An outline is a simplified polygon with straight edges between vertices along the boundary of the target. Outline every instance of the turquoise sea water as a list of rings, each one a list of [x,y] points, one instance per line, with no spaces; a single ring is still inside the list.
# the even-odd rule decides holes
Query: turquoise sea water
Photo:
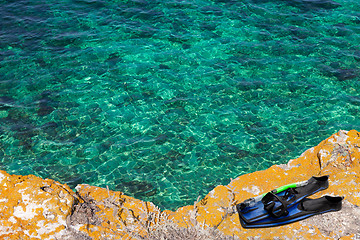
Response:
[[[144,200],[152,201],[164,209],[172,209],[194,202],[198,196],[203,196],[217,185],[229,183],[230,179],[249,172],[265,169],[274,164],[285,163],[339,130],[360,129],[360,2],[356,0],[218,0],[132,0],[14,1],[0,0],[0,168],[14,174],[34,174],[41,177],[54,179],[73,187],[81,182],[117,190]]]

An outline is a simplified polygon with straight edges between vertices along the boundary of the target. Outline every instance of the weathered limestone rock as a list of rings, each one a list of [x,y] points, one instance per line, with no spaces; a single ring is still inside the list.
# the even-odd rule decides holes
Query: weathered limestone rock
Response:
[[[149,226],[149,221],[157,221],[161,213],[159,209],[152,203],[143,201],[124,195],[120,192],[116,192],[106,189],[83,184],[76,187],[77,193],[81,200],[81,204],[84,209],[88,209],[89,214],[86,216],[80,215],[80,218],[74,221],[75,216],[79,214],[79,212],[75,210],[71,218],[74,222],[82,225],[77,229],[84,232],[93,239],[131,239],[131,236],[142,236],[146,235],[146,231]],[[89,221],[88,219],[94,219],[93,221]]]
[[[240,239],[295,239],[360,239],[360,190],[359,186],[360,180],[358,176],[360,172],[360,133],[354,130],[338,132],[314,147],[304,152],[299,158],[292,160],[287,164],[273,166],[266,170],[243,175],[233,180],[226,186],[218,186],[202,199],[191,206],[184,206],[173,212],[166,210],[162,212],[152,203],[146,202],[106,189],[82,184],[77,186],[75,193],[67,186],[52,180],[39,178],[33,175],[25,176],[10,175],[0,170],[0,239],[142,239],[146,239],[147,234],[152,231],[168,231],[173,228],[162,228],[160,224],[169,224],[170,219],[179,229],[202,225],[202,229],[218,229],[223,239],[230,235]],[[330,174],[330,188],[313,196],[318,197],[326,194],[345,196],[343,211],[316,216],[309,219],[289,225],[266,229],[243,229],[240,224],[237,213],[233,212],[233,206],[248,198],[255,196],[286,184],[305,180],[309,177]],[[217,235],[216,239],[222,239]]]
[[[350,206],[348,210],[355,214],[353,217],[360,219],[360,196],[360,189],[359,184],[360,180],[357,176],[360,172],[360,133],[354,130],[348,131],[340,131],[322,142],[317,146],[305,151],[299,158],[292,160],[287,164],[281,165],[276,165],[266,170],[243,175],[231,181],[230,185],[224,186],[219,186],[210,192],[206,197],[195,205],[196,213],[191,212],[194,208],[184,207],[179,209],[175,212],[166,211],[172,219],[182,226],[188,225],[192,216],[195,215],[198,222],[204,222],[210,227],[216,227],[229,236],[236,235],[241,239],[245,238],[254,239],[272,239],[278,237],[281,239],[293,239],[295,235],[299,239],[333,239],[334,236],[341,237],[347,235],[338,231],[342,229],[339,224],[345,225],[349,222],[341,222],[333,225],[338,227],[332,231],[320,231],[315,222],[307,225],[303,223],[311,223],[311,221],[304,221],[285,226],[267,229],[243,229],[240,224],[237,213],[231,214],[231,206],[244,200],[249,198],[271,190],[283,185],[308,179],[312,176],[330,175],[330,188],[313,196],[318,197],[322,195],[334,195],[345,196],[345,202]],[[360,227],[352,225],[347,234],[357,234],[360,238]],[[336,222],[336,217],[340,212],[333,213],[334,217],[328,221]],[[310,219],[317,219],[321,220],[321,217],[315,217]]]
[[[10,175],[3,171],[0,171],[0,239],[54,239],[66,232],[66,218],[71,212],[71,208],[74,201],[73,193],[69,187],[48,179],[44,180],[33,175],[25,176]]]

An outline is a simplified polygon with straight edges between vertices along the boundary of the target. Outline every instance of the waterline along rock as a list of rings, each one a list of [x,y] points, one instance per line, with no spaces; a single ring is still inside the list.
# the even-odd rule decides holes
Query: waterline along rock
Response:
[[[0,239],[90,239],[155,239],[167,236],[171,239],[178,239],[182,236],[191,236],[195,239],[294,239],[295,235],[297,239],[360,239],[360,228],[357,224],[360,220],[360,149],[360,133],[355,130],[347,131],[341,130],[314,147],[309,149],[296,159],[291,160],[286,164],[273,166],[268,169],[240,176],[233,180],[226,186],[220,185],[215,188],[202,199],[198,199],[193,205],[181,207],[174,211],[162,211],[151,202],[146,202],[127,196],[122,193],[103,188],[81,184],[76,187],[76,191],[71,190],[68,186],[50,179],[43,179],[32,175],[26,176],[12,175],[0,170]],[[326,190],[316,194],[312,197],[318,197],[324,194],[345,196],[344,208],[339,212],[324,214],[286,226],[264,229],[243,229],[239,222],[238,215],[233,210],[234,205],[246,199],[260,194],[289,183],[303,181],[312,177],[326,174],[330,175],[330,187]]]

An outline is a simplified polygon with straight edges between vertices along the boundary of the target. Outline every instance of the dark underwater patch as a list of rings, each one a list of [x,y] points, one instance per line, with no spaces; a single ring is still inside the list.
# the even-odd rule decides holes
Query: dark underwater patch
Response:
[[[200,9],[200,11],[201,13],[206,14],[218,16],[222,16],[223,14],[222,9],[218,7],[214,6],[205,6]]]
[[[133,181],[127,181],[119,183],[114,183],[118,185],[116,185],[115,190],[120,191],[127,193],[129,193],[138,198],[144,197],[147,196],[151,196],[155,195],[157,191],[155,187],[152,184],[145,181],[131,180]]]
[[[59,125],[55,122],[49,122],[45,124],[40,127],[41,130],[50,137],[53,138],[55,138],[56,137],[58,133],[57,134],[57,129]]]
[[[168,135],[170,134],[162,134],[160,135],[155,138],[155,142],[157,145],[161,145],[170,140],[171,138],[172,137]]]
[[[342,68],[340,63],[330,63],[332,64],[328,65],[323,64],[319,65],[319,69],[322,74],[329,77],[335,77],[340,81],[350,80],[355,78],[359,78],[359,70],[354,68]]]
[[[348,100],[351,104],[356,106],[360,106],[360,95],[358,96],[348,96]]]
[[[6,110],[12,108],[14,103],[15,103],[15,99],[11,98],[13,97],[5,96],[0,96],[0,110]]]
[[[174,161],[181,160],[185,157],[185,155],[180,153],[179,152],[174,150],[170,150],[170,151],[166,153],[166,158],[170,160],[170,161]]]
[[[44,116],[48,115],[53,112],[58,105],[59,104],[58,102],[53,100],[52,97],[54,94],[53,92],[46,90],[48,91],[44,91],[40,94],[40,98],[38,101],[38,108],[37,112],[38,116]]]
[[[24,123],[18,122],[18,123],[12,126],[10,130],[14,132],[14,137],[20,140],[26,140],[31,138],[37,135],[39,132],[38,127],[37,129],[35,125]]]
[[[331,0],[285,0],[289,5],[294,6],[300,8],[304,10],[315,10],[322,9],[329,10],[337,8],[341,6],[341,4]]]
[[[102,8],[106,6],[106,1],[98,0],[73,0],[75,3],[80,4],[85,6],[83,7],[92,7],[98,9],[98,8]]]
[[[280,0],[290,6],[299,8],[300,9],[304,11],[317,10],[329,10],[337,8],[341,6],[341,4],[331,0]],[[273,2],[273,0],[253,0],[256,4],[260,4],[266,2]]]

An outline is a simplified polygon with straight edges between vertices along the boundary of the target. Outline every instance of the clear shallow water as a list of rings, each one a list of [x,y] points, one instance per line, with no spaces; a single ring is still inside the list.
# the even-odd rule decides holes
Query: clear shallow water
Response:
[[[230,178],[286,162],[341,129],[360,129],[360,80],[359,75],[360,49],[360,4],[357,0],[317,1],[286,0],[206,1],[163,0],[103,1],[89,0],[67,1],[2,1],[0,8],[0,168],[14,174],[31,174],[60,181],[73,187],[82,182],[121,191],[141,199],[151,201],[163,208],[172,209],[192,203],[199,195],[203,196],[217,185],[229,183]]]

